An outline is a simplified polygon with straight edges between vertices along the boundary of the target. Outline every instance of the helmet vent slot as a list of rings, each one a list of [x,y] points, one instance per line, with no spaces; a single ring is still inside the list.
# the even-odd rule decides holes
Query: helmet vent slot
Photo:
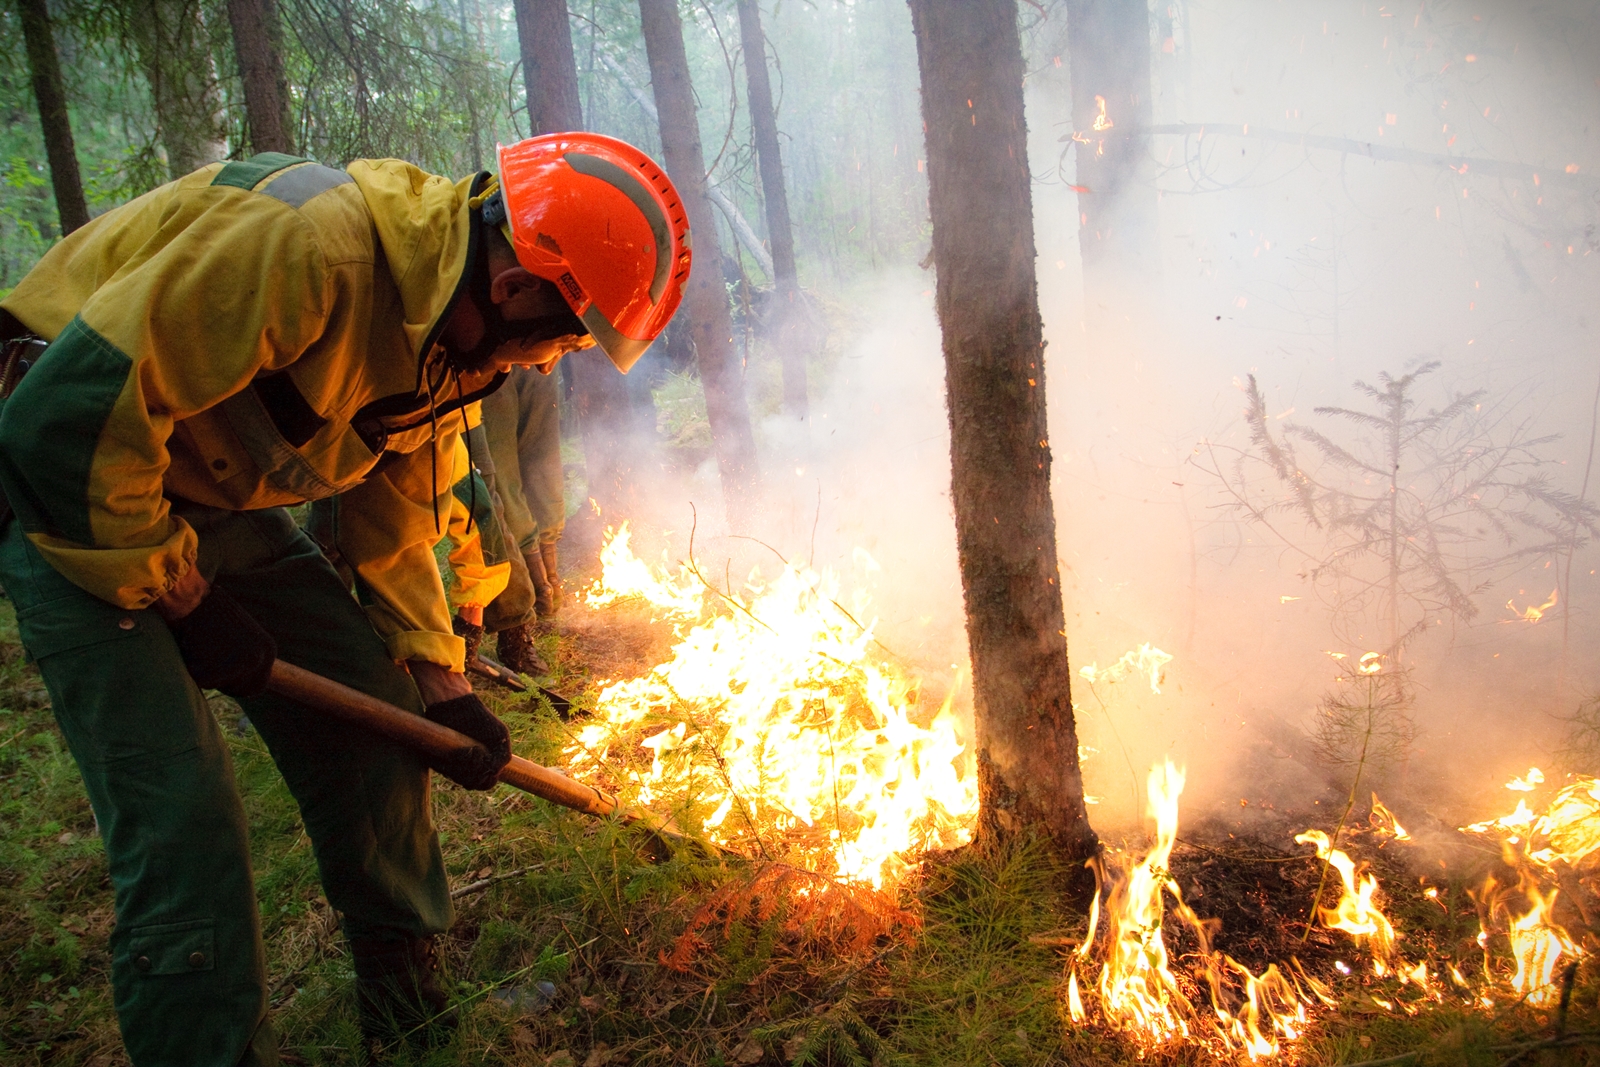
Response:
[[[654,275],[650,290],[651,305],[658,305],[670,275],[671,237],[666,216],[657,200],[640,180],[627,170],[610,161],[597,156],[578,152],[566,152],[563,157],[575,171],[605,181],[624,194],[643,214],[651,229],[656,247]]]

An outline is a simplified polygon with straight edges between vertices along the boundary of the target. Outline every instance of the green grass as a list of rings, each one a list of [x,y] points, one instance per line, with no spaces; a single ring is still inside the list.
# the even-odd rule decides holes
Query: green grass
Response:
[[[427,1053],[397,1053],[395,1064],[638,1065],[898,1065],[1201,1064],[1215,1061],[1194,1046],[1144,1052],[1104,1028],[1074,1029],[1061,1006],[1068,938],[1081,935],[1084,921],[1056,892],[1067,880],[1045,851],[1025,844],[990,856],[968,852],[937,858],[899,901],[913,923],[887,921],[876,937],[852,940],[820,907],[781,901],[773,910],[749,904],[762,892],[759,868],[711,862],[689,850],[655,864],[642,857],[637,836],[617,823],[583,818],[508,789],[476,795],[445,784],[434,808],[453,885],[523,871],[458,899],[458,923],[443,943],[451,988],[464,1004],[462,1028],[450,1044]],[[123,1063],[108,987],[111,895],[93,818],[35,672],[22,659],[8,607],[0,611],[0,1062],[10,1067]],[[238,708],[222,698],[212,704],[229,738],[249,819],[276,1023],[290,1063],[357,1063],[351,968],[293,803],[255,734],[238,730]],[[1508,1005],[1489,1013],[1453,997],[1411,1015],[1373,1014],[1353,995],[1320,1017],[1286,1062],[1339,1065],[1420,1050],[1423,1067],[1498,1067],[1511,1053],[1493,1046],[1549,1035],[1551,1013]],[[556,763],[563,729],[543,700],[493,694],[489,697],[513,729],[519,753]],[[1415,957],[1427,946],[1458,953],[1476,926],[1408,896],[1394,906]],[[1569,1027],[1576,1032],[1599,1028],[1600,968],[1585,966],[1579,977]],[[1520,1062],[1534,1067],[1598,1062],[1589,1047],[1537,1051]],[[662,963],[693,920],[706,938],[675,970]],[[527,993],[538,980],[555,984],[557,997],[548,1010],[527,1011]],[[552,635],[544,651],[560,663]]]

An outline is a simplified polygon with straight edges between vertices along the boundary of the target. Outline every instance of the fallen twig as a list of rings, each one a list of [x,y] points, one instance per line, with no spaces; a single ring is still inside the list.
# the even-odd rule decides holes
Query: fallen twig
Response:
[[[450,895],[452,899],[457,899],[468,894],[482,890],[494,884],[514,878],[530,872],[543,869],[545,865],[541,863],[527,866],[508,872],[489,876],[452,890]]]

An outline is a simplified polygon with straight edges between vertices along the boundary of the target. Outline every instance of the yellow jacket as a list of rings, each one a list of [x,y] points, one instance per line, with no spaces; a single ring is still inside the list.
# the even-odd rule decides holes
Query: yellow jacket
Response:
[[[433,552],[449,502],[462,399],[435,343],[445,317],[464,290],[464,271],[476,244],[479,177],[453,183],[396,160],[354,161],[345,172],[274,153],[207,167],[100,216],[53,248],[0,306],[52,344],[0,412],[0,483],[31,541],[58,571],[91,593],[126,608],[143,608],[159,597],[194,563],[196,534],[169,510],[169,496],[241,511],[342,495],[338,546],[364,585],[369,615],[395,659],[418,658],[461,669],[464,645],[454,634]]]

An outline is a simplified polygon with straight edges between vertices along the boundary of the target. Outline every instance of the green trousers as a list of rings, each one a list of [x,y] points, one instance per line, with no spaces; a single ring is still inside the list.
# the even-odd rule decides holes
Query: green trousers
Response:
[[[483,624],[487,632],[494,633],[533,622],[536,618],[535,604],[536,590],[513,531],[495,457],[488,440],[486,426],[481,424],[468,432],[469,449],[477,474],[481,478],[491,505],[478,519],[481,523],[484,560],[489,565],[505,562],[510,565],[507,587],[484,609]],[[456,496],[470,502],[471,492],[463,492],[467,479],[452,488]],[[513,486],[520,495],[520,487]]]
[[[266,1020],[268,988],[244,811],[235,785],[229,751],[203,695],[190,678],[164,621],[153,611],[124,611],[81,590],[47,565],[12,520],[0,535],[0,582],[16,607],[22,642],[44,677],[58,722],[81,772],[102,835],[115,897],[116,927],[111,939],[114,1000],[127,1052],[134,1067],[232,1067],[240,1063],[276,1063],[275,1039]],[[429,771],[415,755],[396,744],[279,697],[269,695],[242,702],[300,808],[327,898],[342,915],[347,937],[397,940],[443,932],[453,919],[445,869],[429,813]],[[322,554],[282,509],[237,513],[177,504],[199,535],[199,566],[209,579],[232,594],[277,640],[280,658],[420,713],[421,699]]]
[[[530,368],[516,368],[501,388],[482,402],[483,417],[507,524],[521,552],[560,539],[565,523],[565,502],[560,447],[559,374],[544,375]]]

